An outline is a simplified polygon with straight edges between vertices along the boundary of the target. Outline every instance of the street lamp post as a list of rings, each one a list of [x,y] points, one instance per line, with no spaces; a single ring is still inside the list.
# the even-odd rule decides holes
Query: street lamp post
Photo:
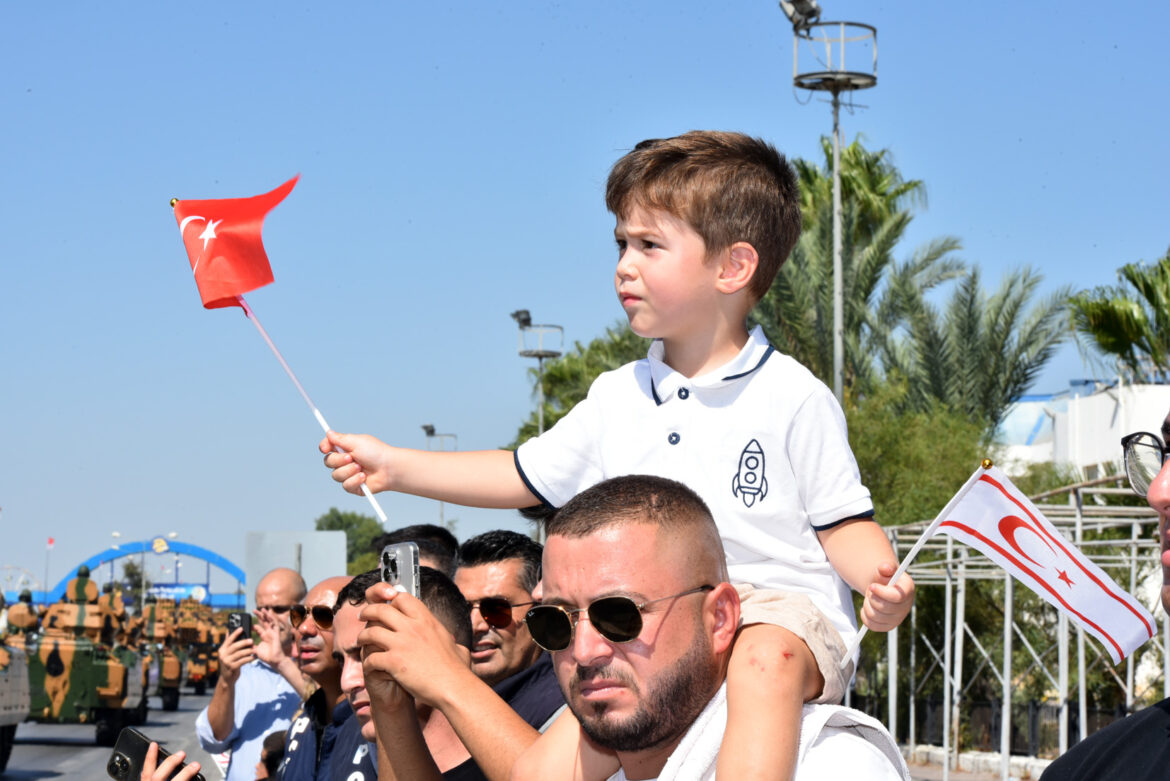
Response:
[[[537,358],[538,364],[538,436],[544,432],[544,412],[543,365],[545,360],[559,357],[562,353],[563,341],[563,329],[560,325],[544,324],[533,324],[528,310],[517,310],[510,314],[519,327],[519,347],[518,352],[521,357]]]
[[[832,187],[833,209],[833,390],[839,403],[843,398],[844,329],[842,253],[842,217],[840,167],[840,137],[839,114],[841,93],[870,88],[876,86],[877,48],[875,27],[857,22],[820,22],[821,9],[816,0],[780,0],[780,6],[792,24],[794,35],[793,70],[795,87],[808,90],[830,92],[833,112],[833,176]],[[811,51],[814,64],[811,69],[802,71],[798,62],[801,41]],[[872,48],[872,61],[867,65],[866,56]]]
[[[458,451],[457,435],[452,433],[437,433],[433,424],[424,424],[421,426],[427,439],[427,447],[428,451],[434,449],[431,445],[432,440],[438,440],[438,450],[443,453],[447,450],[444,444],[448,438],[453,442],[452,451]],[[444,514],[444,504],[440,499],[439,504],[439,512],[440,526],[446,529]]]

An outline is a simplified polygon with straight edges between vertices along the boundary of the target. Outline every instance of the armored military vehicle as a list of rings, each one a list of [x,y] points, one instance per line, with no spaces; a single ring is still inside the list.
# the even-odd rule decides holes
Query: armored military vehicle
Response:
[[[180,690],[186,664],[186,653],[177,642],[176,605],[174,599],[158,599],[148,598],[143,610],[142,639],[157,662],[157,693],[161,698],[163,711],[173,711],[178,709]]]
[[[30,720],[45,723],[94,723],[96,740],[99,745],[112,745],[122,727],[135,721],[144,698],[137,658],[132,651],[115,651],[113,646],[118,627],[116,618],[97,602],[97,587],[88,577],[88,568],[83,566],[68,585],[65,601],[50,606],[41,621],[40,631],[24,635],[30,693]]]
[[[205,694],[210,678],[210,662],[216,651],[216,646],[212,645],[213,635],[212,611],[210,607],[189,596],[180,602],[178,608],[177,631],[178,639],[185,649],[187,656],[185,684],[192,687],[197,695]]]
[[[0,638],[0,775],[5,771],[12,748],[17,725],[29,716],[30,699],[27,658],[23,649],[23,632],[11,636],[20,638],[20,646],[8,644],[8,634]]]

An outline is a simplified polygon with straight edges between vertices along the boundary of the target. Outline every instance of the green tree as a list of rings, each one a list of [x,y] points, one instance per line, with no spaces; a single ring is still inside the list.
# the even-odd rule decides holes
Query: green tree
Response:
[[[1136,382],[1163,381],[1170,377],[1170,249],[1154,265],[1128,264],[1118,270],[1119,284],[1080,292],[1070,298],[1072,324],[1084,352],[1090,346],[1115,359],[1118,370],[1127,374]]]
[[[1063,325],[1068,289],[1063,288],[1033,304],[1032,299],[1041,281],[1040,275],[1027,268],[1008,273],[997,290],[989,294],[981,288],[979,271],[976,267],[962,275],[942,310],[932,305],[922,291],[906,285],[899,294],[907,331],[902,338],[888,339],[882,351],[886,371],[895,370],[909,380],[911,407],[924,410],[939,400],[981,422],[991,431],[997,427],[1010,404],[1026,390],[1067,335]]]
[[[317,518],[315,522],[315,530],[320,531],[342,531],[346,533],[347,547],[347,574],[356,575],[374,568],[377,562],[377,556],[372,550],[373,540],[384,532],[382,526],[374,517],[354,512],[342,512],[335,508],[331,508],[328,512]]]
[[[544,421],[546,430],[562,417],[577,403],[585,397],[593,380],[600,374],[645,357],[650,341],[635,334],[624,321],[606,329],[605,335],[594,339],[587,346],[575,341],[573,348],[557,359],[546,363],[544,371]],[[508,446],[514,448],[537,434],[538,425],[537,414],[534,410],[521,427],[514,442]],[[530,369],[534,387],[539,377],[537,369]]]
[[[128,592],[135,595],[151,588],[152,583],[148,577],[146,577],[144,572],[138,561],[128,557],[122,564],[122,578]]]

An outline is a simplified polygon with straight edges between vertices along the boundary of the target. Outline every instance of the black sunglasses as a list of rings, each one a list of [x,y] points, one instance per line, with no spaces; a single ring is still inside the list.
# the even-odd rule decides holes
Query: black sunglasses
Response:
[[[1120,440],[1123,448],[1125,468],[1132,490],[1144,497],[1148,492],[1151,484],[1166,463],[1167,451],[1158,435],[1146,432],[1138,432],[1125,436]]]
[[[293,606],[287,605],[271,605],[259,606],[258,604],[257,609],[262,609],[269,610],[277,614],[283,614],[289,612]]]
[[[307,616],[311,615],[317,627],[323,630],[331,630],[333,623],[333,613],[330,607],[319,605],[309,608],[304,605],[293,605],[290,610],[290,622],[294,628],[299,628],[304,622]]]
[[[615,643],[627,643],[638,637],[643,628],[642,613],[647,605],[692,594],[713,591],[714,585],[703,585],[683,592],[639,603],[628,597],[622,596],[605,597],[594,602],[585,608],[568,609],[558,605],[538,605],[529,610],[525,620],[532,638],[537,645],[549,652],[564,651],[571,644],[579,613],[586,612],[593,628],[606,639]]]
[[[478,608],[483,619],[489,626],[500,629],[510,626],[513,622],[512,609],[518,607],[537,605],[535,601],[516,603],[511,603],[506,599],[498,597],[486,597],[478,600],[468,602],[469,610]]]

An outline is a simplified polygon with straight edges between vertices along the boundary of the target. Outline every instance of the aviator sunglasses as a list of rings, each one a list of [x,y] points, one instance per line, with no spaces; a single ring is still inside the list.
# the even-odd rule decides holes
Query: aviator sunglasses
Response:
[[[331,630],[333,623],[333,612],[329,607],[321,605],[314,606],[310,608],[304,605],[293,605],[290,609],[290,622],[294,628],[299,628],[309,614],[311,615],[317,627],[323,630]]]
[[[715,586],[703,585],[683,592],[638,603],[629,597],[615,596],[598,599],[585,608],[568,609],[558,605],[537,605],[529,610],[525,620],[533,641],[547,652],[558,652],[567,649],[571,643],[579,614],[585,611],[593,628],[606,639],[615,643],[627,643],[638,637],[643,628],[642,613],[648,605],[692,594],[713,591]]]
[[[512,608],[535,605],[535,601],[516,603],[511,603],[506,599],[499,597],[486,597],[478,600],[468,602],[469,610],[478,607],[485,623],[494,628],[502,629],[511,625],[513,621]]]

